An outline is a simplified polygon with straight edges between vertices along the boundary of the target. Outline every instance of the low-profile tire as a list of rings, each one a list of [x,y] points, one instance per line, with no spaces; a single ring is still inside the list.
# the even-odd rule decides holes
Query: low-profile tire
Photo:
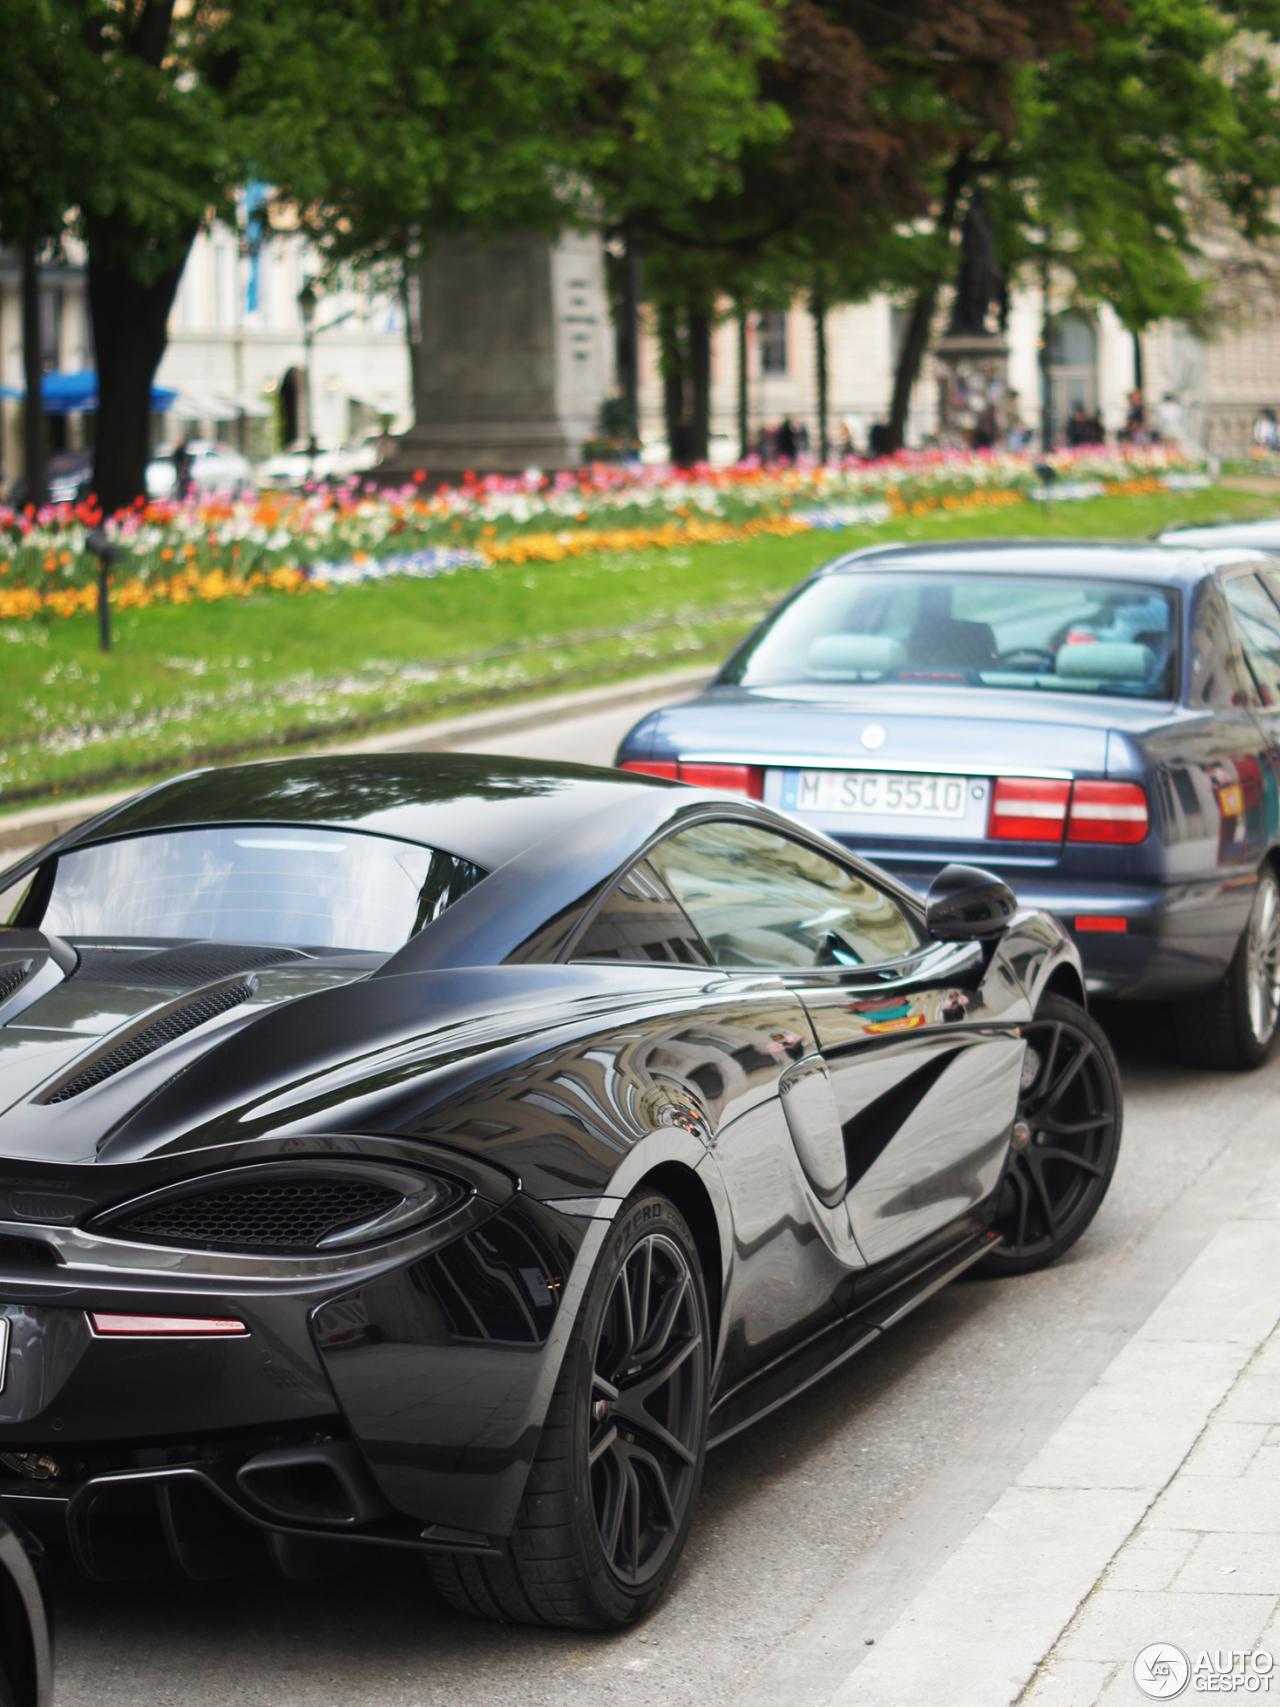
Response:
[[[977,1272],[993,1276],[1016,1275],[1047,1267],[1061,1257],[1089,1226],[1105,1197],[1116,1165],[1122,1132],[1123,1102],[1120,1074],[1110,1043],[1098,1023],[1078,1004],[1053,994],[1044,997],[1033,1021],[1024,1028],[1027,1048],[1010,1152],[992,1226],[1002,1240],[978,1265]]]
[[[610,1628],[638,1619],[659,1599],[679,1562],[700,1485],[708,1432],[709,1318],[696,1244],[676,1206],[656,1192],[640,1191],[623,1206],[596,1265],[569,1343],[512,1535],[498,1559],[441,1555],[428,1561],[433,1584],[452,1608],[493,1619],[580,1628]]]
[[[1174,1012],[1175,1037],[1180,1059],[1190,1065],[1237,1070],[1258,1068],[1268,1059],[1280,1029],[1280,885],[1270,864],[1261,869],[1249,918],[1224,981],[1205,997],[1176,1005]]]

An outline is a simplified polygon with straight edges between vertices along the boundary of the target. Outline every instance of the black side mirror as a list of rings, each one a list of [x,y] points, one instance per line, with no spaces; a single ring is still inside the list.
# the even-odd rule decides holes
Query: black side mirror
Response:
[[[926,924],[931,937],[941,941],[963,941],[991,939],[999,936],[1017,911],[1018,903],[1012,890],[998,877],[979,868],[953,863],[943,868],[933,880],[926,898]]]

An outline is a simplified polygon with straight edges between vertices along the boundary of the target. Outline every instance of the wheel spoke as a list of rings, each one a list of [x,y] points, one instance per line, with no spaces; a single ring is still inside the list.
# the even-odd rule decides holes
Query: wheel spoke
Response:
[[[640,1529],[642,1490],[629,1452],[625,1467],[625,1473],[627,1481],[627,1506],[630,1516],[629,1526],[631,1547],[630,1554],[632,1573],[634,1574],[640,1562]]]
[[[650,1333],[640,1349],[646,1360],[661,1353],[669,1339],[689,1285],[688,1275],[682,1275],[677,1286],[673,1288],[663,1301],[656,1320]]]
[[[651,1297],[653,1239],[646,1239],[637,1254],[640,1258],[641,1270],[639,1285],[639,1306],[633,1350],[633,1354],[643,1342],[647,1332]]]
[[[1078,1053],[1063,1070],[1059,1078],[1047,1094],[1038,1112],[1042,1114],[1052,1109],[1057,1103],[1094,1051],[1091,1043],[1085,1042]]]
[[[615,1560],[624,1512],[628,1484],[624,1464],[615,1452],[610,1465],[609,1483],[604,1512],[596,1516],[602,1545],[606,1557],[612,1564]]]
[[[1093,1162],[1068,1149],[1055,1147],[1043,1147],[1037,1146],[1037,1154],[1041,1165],[1050,1161],[1060,1162],[1068,1164],[1093,1177],[1101,1177],[1102,1168]]]
[[[1104,1114],[1076,1122],[1062,1122],[1050,1119],[1038,1118],[1035,1124],[1037,1129],[1060,1137],[1075,1136],[1114,1124],[1114,1115]]]
[[[1024,1099],[1028,1104],[1034,1098],[1037,1087],[1051,1082],[1061,1036],[1062,1027],[1060,1023],[1054,1022],[1048,1027],[1049,1037],[1048,1047],[1044,1053],[1040,1070],[1033,1084],[1027,1092]]]
[[[593,1372],[592,1379],[593,1386],[601,1391],[608,1400],[617,1400],[619,1389],[603,1377],[597,1369]]]
[[[1026,1244],[1027,1214],[1029,1206],[1030,1188],[1024,1172],[1019,1166],[1015,1165],[1010,1171],[1008,1177],[1017,1194],[1017,1234],[1013,1249],[1020,1251]]]
[[[1029,1152],[1027,1160],[1027,1171],[1030,1177],[1051,1237],[1057,1238],[1058,1224],[1052,1201],[1045,1182],[1038,1157],[1033,1160]]]
[[[603,1453],[612,1449],[619,1438],[616,1425],[611,1424],[601,1437],[598,1443],[590,1447],[588,1457],[589,1465],[594,1466]]]
[[[628,1426],[651,1439],[654,1443],[691,1466],[695,1461],[696,1454],[676,1438],[664,1425],[660,1423],[641,1405],[628,1403],[629,1395],[624,1395],[615,1414]]]
[[[665,1468],[657,1458],[642,1448],[634,1448],[630,1460],[633,1465],[638,1462],[646,1465],[649,1469],[658,1489],[668,1525],[673,1528],[679,1523]]]

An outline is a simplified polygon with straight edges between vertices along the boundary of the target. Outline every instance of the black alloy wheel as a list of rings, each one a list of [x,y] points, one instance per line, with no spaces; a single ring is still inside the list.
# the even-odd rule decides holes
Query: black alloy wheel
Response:
[[[1056,996],[1046,996],[1024,1034],[1027,1046],[1009,1156],[992,1225],[1002,1240],[980,1264],[980,1273],[1009,1276],[1046,1267],[1058,1259],[1090,1225],[1106,1194],[1119,1152],[1123,1115],[1121,1078],[1111,1046],[1098,1024],[1077,1004]]]
[[[676,1568],[691,1522],[705,1457],[711,1348],[708,1310],[696,1243],[678,1210],[664,1196],[641,1190],[620,1211],[582,1300],[515,1527],[500,1560],[444,1556],[428,1561],[433,1581],[451,1607],[490,1618],[582,1628],[605,1628],[635,1621],[656,1602]]]
[[[1249,918],[1224,981],[1205,997],[1178,1004],[1174,1009],[1174,1028],[1179,1058],[1190,1065],[1231,1069],[1254,1069],[1267,1061],[1280,1030],[1280,884],[1269,863],[1260,869]]]

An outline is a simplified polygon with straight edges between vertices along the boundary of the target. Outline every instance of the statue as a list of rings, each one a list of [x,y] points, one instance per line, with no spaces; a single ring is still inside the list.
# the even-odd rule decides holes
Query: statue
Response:
[[[971,197],[962,226],[961,264],[947,337],[975,337],[990,336],[1004,329],[1007,313],[1007,292],[1005,275],[996,258],[993,225],[987,206],[984,190],[979,185]],[[990,324],[994,308],[996,325]]]

